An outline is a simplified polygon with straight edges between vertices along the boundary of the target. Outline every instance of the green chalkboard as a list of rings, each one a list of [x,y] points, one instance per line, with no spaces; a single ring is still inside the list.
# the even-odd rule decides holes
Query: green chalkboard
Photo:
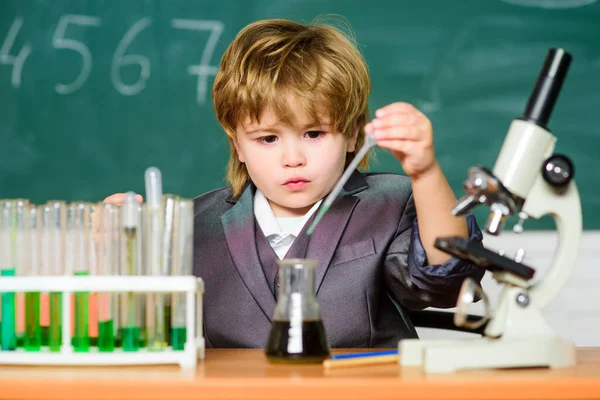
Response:
[[[5,0],[0,3],[0,198],[24,197],[38,203],[54,198],[96,201],[111,193],[132,190],[142,193],[144,168],[154,165],[162,169],[165,191],[192,197],[222,185],[228,151],[226,140],[214,117],[210,94],[216,68],[227,45],[244,25],[257,19],[277,17],[307,22],[322,14],[339,14],[347,19],[368,62],[372,76],[371,110],[397,100],[411,102],[425,112],[434,123],[437,156],[458,196],[470,165],[479,164],[492,167],[511,120],[521,115],[549,47],[564,47],[575,58],[549,125],[558,139],[556,151],[572,156],[583,203],[584,229],[600,229],[600,194],[596,181],[600,176],[600,131],[596,119],[600,110],[600,0],[388,0],[369,2],[354,0],[285,1],[193,0],[76,0]],[[386,152],[380,152],[372,170],[402,172],[398,163]],[[552,228],[551,220],[531,221],[526,229]]]

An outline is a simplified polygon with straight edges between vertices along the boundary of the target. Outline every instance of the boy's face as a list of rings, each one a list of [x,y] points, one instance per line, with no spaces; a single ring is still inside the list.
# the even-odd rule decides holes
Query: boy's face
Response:
[[[279,217],[302,216],[318,201],[329,193],[343,172],[347,153],[355,151],[356,135],[349,140],[341,134],[332,131],[327,121],[321,121],[320,125],[311,124],[311,118],[290,100],[290,111],[294,113],[297,122],[294,127],[283,123],[269,110],[262,114],[260,123],[244,123],[236,130],[237,138],[234,142],[239,160],[244,163],[253,182],[268,200],[275,215]]]

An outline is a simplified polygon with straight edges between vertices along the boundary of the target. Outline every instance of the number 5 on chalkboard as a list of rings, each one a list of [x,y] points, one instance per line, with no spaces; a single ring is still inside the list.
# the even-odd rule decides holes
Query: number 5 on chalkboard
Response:
[[[63,15],[60,20],[54,33],[52,43],[55,48],[60,49],[69,49],[79,53],[81,55],[83,63],[82,68],[78,76],[70,84],[64,84],[60,83],[55,85],[56,92],[63,94],[67,94],[72,93],[79,89],[85,82],[91,72],[92,64],[92,59],[90,51],[83,43],[73,39],[67,39],[64,37],[69,24],[73,24],[83,26],[100,26],[101,22],[100,18],[82,15],[72,15]]]

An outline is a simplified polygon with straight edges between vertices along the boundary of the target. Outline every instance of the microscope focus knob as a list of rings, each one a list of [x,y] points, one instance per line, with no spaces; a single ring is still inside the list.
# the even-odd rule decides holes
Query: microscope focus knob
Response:
[[[574,173],[574,167],[569,158],[561,154],[554,154],[547,159],[543,164],[542,169],[542,175],[545,181],[552,186],[557,187],[564,187],[572,180]]]

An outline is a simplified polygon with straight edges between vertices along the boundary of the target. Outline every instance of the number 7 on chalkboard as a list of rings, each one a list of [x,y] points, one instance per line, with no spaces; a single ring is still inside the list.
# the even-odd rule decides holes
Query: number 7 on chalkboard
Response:
[[[172,19],[172,26],[176,29],[188,30],[211,31],[203,52],[200,64],[196,65],[191,65],[186,69],[189,74],[198,76],[197,91],[197,103],[203,105],[206,101],[208,86],[208,76],[213,76],[217,74],[218,67],[210,65],[210,61],[221,33],[223,32],[223,23],[219,21],[202,20]]]

